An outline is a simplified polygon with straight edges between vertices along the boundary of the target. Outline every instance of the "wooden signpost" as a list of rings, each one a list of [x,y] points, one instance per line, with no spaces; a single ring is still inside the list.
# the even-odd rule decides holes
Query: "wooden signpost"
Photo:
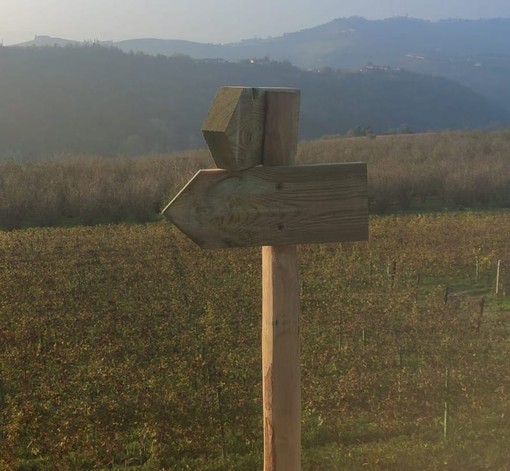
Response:
[[[339,241],[349,241],[366,233],[366,216],[357,208],[352,209],[353,201],[361,201],[365,191],[359,184],[365,177],[365,168],[357,164],[301,166],[260,166],[242,171],[208,170],[199,171],[183,189],[165,213],[179,228],[201,247],[208,248],[277,245]]]
[[[299,471],[301,467],[301,393],[299,327],[300,303],[298,262],[295,245],[306,243],[341,242],[366,240],[368,236],[368,208],[366,163],[355,163],[301,166],[294,166],[297,144],[300,91],[295,89],[224,87],[219,90],[202,130],[218,169],[199,171],[164,210],[163,214],[202,248],[262,246],[262,360],[264,451],[264,471]]]

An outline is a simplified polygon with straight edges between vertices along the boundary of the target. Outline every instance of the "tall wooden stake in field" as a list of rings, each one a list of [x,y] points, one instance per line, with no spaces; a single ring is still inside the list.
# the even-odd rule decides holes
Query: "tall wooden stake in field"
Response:
[[[294,166],[297,144],[300,91],[293,89],[224,87],[219,90],[202,130],[215,162],[223,170],[200,170],[163,211],[168,218],[201,247],[208,248],[262,246],[262,359],[264,450],[264,471],[297,471],[301,469],[301,393],[299,324],[300,308],[298,263],[295,245],[305,243],[341,242],[364,240],[368,238],[368,209],[366,165],[362,163]]]

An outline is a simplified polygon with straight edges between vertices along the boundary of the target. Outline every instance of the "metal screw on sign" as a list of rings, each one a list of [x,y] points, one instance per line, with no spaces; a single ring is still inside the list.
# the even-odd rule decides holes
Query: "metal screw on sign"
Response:
[[[202,130],[218,169],[199,171],[163,211],[164,215],[202,248],[217,248],[262,246],[262,358],[264,453],[264,471],[297,471],[301,469],[301,395],[299,325],[300,306],[299,277],[296,244],[359,241],[368,239],[368,216],[367,171],[365,163],[352,163],[294,166],[297,144],[300,91],[295,89],[270,88],[222,87],[217,94]]]

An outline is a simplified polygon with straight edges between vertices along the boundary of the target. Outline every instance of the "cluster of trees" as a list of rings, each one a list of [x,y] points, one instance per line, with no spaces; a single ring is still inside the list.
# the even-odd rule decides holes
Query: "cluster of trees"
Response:
[[[347,139],[339,137],[301,143],[299,149],[300,163],[310,163],[352,161],[364,161],[368,162],[369,182],[369,193],[372,211],[380,213],[385,211],[430,210],[476,208],[510,208],[510,130],[491,132],[448,132],[421,134],[403,134],[354,139]]]
[[[510,131],[493,132],[454,132],[431,134],[413,134],[364,138],[334,138],[302,142],[297,150],[299,163],[368,161],[370,210],[374,213],[414,210],[432,210],[472,208],[510,208]],[[29,226],[44,226],[106,223],[126,221],[154,221],[170,198],[176,194],[198,169],[212,166],[214,162],[206,150],[199,150],[151,157],[110,159],[102,158],[70,158],[23,163],[7,162],[0,164],[0,229],[11,229]]]
[[[407,123],[414,130],[479,127],[510,121],[507,113],[471,90],[441,78],[424,76],[401,71],[350,73],[326,69],[321,72],[299,70],[287,62],[261,61],[247,61],[235,64],[222,61],[196,61],[184,56],[170,57],[125,53],[117,49],[94,44],[83,46],[28,48],[0,47],[0,155],[15,158],[51,157],[63,153],[73,153],[105,156],[154,154],[203,146],[200,128],[218,87],[226,85],[267,86],[292,86],[302,89],[301,137],[309,140],[327,134],[344,133],[360,123],[369,123],[377,134]]]
[[[197,170],[211,164],[205,152],[194,152],[190,151],[172,156],[148,157],[143,159],[69,158],[57,161],[53,160],[24,163],[16,163],[8,162],[0,165],[0,229],[11,229],[29,226],[46,226],[65,225],[152,221],[157,218],[166,200],[180,188]]]

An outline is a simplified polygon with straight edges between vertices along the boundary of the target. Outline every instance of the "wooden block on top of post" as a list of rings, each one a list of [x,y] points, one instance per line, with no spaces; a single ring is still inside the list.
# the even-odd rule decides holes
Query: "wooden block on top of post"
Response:
[[[265,111],[265,94],[262,89],[241,87],[221,87],[217,93],[210,110],[202,126],[202,132],[215,162],[218,168],[230,170],[241,170],[253,167],[262,163],[262,157]]]

